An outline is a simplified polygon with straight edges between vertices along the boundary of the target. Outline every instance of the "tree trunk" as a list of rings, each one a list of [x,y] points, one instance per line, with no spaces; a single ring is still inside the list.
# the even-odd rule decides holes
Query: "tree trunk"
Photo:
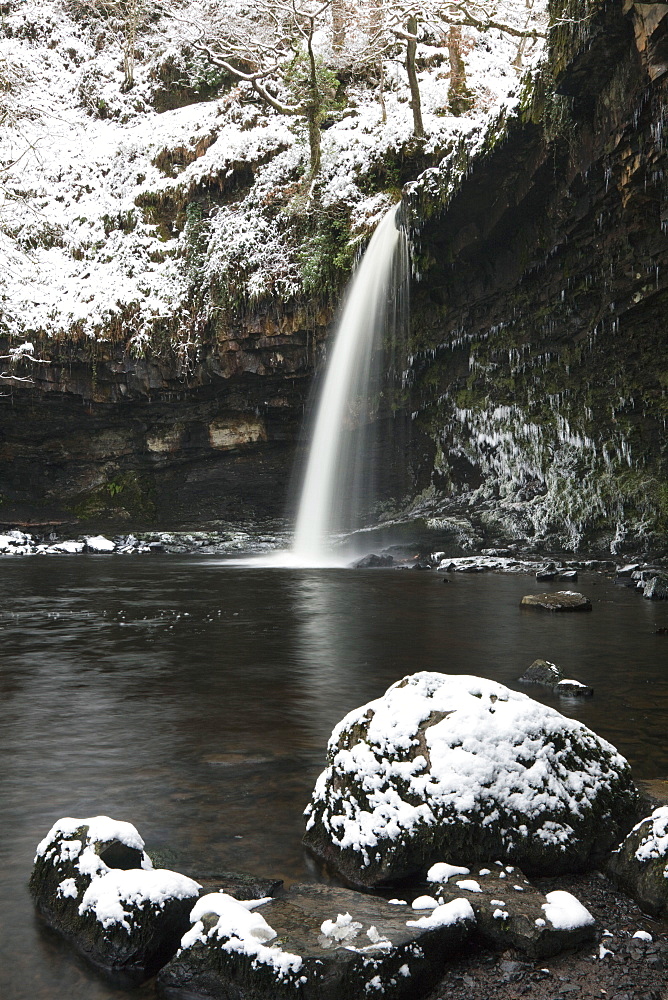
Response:
[[[310,112],[307,117],[310,161],[308,178],[310,182],[315,178],[319,171],[321,162],[321,133],[319,124],[316,116]]]
[[[466,85],[466,72],[462,52],[462,28],[454,25],[449,28],[447,43],[450,66],[450,83],[448,95],[449,107],[451,113],[456,116],[460,116],[471,108],[473,101],[473,96]]]
[[[346,0],[332,0],[332,4],[331,8],[332,14],[332,45],[335,52],[340,52],[344,46],[346,31]]]
[[[368,4],[365,29],[370,40],[371,50],[376,50],[375,67],[379,82],[378,95],[381,108],[383,124],[387,121],[387,115],[385,99],[384,43],[383,18],[383,0],[373,0]]]
[[[320,126],[322,107],[322,98],[320,93],[317,72],[317,63],[312,43],[315,30],[315,20],[311,18],[310,29],[307,46],[309,62],[310,77],[309,82],[309,99],[306,113],[308,128],[310,159],[309,180],[313,181],[320,169],[321,157],[321,133]]]
[[[415,138],[422,140],[425,136],[421,110],[421,102],[415,62],[417,43],[415,37],[407,40],[406,61],[406,68],[411,96],[411,107],[413,115],[413,129]],[[407,23],[407,32],[413,36],[417,34],[417,16],[410,16]]]
[[[134,74],[136,42],[141,0],[127,0],[124,15],[125,22],[123,51],[124,74],[123,91],[127,93],[134,85]]]

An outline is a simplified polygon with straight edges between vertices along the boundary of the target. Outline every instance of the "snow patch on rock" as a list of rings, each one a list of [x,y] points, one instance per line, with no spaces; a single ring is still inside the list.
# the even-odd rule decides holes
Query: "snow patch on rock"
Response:
[[[469,901],[462,897],[436,907],[429,914],[414,920],[407,921],[406,926],[432,929],[451,925],[460,922],[475,922],[474,912]]]
[[[278,945],[269,945],[278,936],[261,914],[247,907],[244,903],[223,892],[208,894],[200,898],[191,912],[190,919],[193,926],[181,939],[181,950],[186,950],[198,944],[213,941],[220,942],[224,951],[248,955],[257,963],[271,967],[279,979],[298,972],[302,966],[302,957],[285,951]],[[218,918],[205,929],[204,918],[210,915]]]
[[[80,916],[92,912],[105,929],[114,924],[122,925],[130,934],[133,926],[131,907],[142,908],[149,903],[162,910],[170,899],[185,899],[197,896],[200,886],[197,882],[176,872],[161,869],[145,870],[124,870],[112,869],[92,881],[86,890],[79,908]]]
[[[545,895],[547,902],[542,907],[547,919],[555,929],[568,931],[593,925],[595,921],[590,912],[571,894],[563,890],[556,890]]]

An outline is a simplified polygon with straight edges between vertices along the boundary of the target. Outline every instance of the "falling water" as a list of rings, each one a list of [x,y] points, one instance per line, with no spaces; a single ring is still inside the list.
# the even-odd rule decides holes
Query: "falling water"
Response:
[[[369,492],[370,467],[369,450],[363,438],[378,403],[379,382],[374,378],[374,361],[388,336],[395,331],[406,295],[408,276],[408,252],[405,234],[398,224],[398,212],[395,205],[381,220],[349,286],[321,390],[299,506],[292,554],[301,562],[316,564],[331,560],[330,538],[336,531],[350,531],[357,527],[363,496]]]

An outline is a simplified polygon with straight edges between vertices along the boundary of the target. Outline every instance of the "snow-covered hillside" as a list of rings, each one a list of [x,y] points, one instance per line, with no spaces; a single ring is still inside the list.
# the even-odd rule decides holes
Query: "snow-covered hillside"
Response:
[[[479,142],[489,121],[516,107],[519,88],[518,39],[496,30],[463,29],[463,51],[472,107],[460,117],[450,114],[448,47],[425,28],[417,56],[426,140],[415,143],[402,44],[384,53],[385,120],[376,82],[363,72],[339,71],[338,111],[322,127],[322,170],[308,191],[302,180],[309,156],[304,128],[259,101],[249,86],[216,73],[192,44],[199,11],[195,2],[173,3],[179,20],[154,14],[137,34],[134,86],[124,91],[123,40],[101,4],[59,0],[12,0],[0,21],[0,68],[4,125],[0,139],[0,233],[1,331],[11,338],[76,337],[122,340],[141,353],[159,337],[175,346],[198,342],[214,310],[233,311],[239,304],[327,295],[325,272],[343,280],[361,245],[386,207],[398,198],[408,164],[436,164],[462,133]],[[528,19],[526,3],[506,3],[505,21],[522,27]],[[523,69],[539,55],[540,41],[523,45]],[[324,31],[315,40],[326,62],[332,46]],[[236,0],[219,6],[233,13],[241,4]]]

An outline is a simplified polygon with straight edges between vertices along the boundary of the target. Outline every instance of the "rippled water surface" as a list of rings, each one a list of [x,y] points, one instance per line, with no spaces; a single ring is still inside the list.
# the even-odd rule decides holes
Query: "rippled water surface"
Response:
[[[668,623],[668,603],[654,604],[597,576],[582,577],[578,587],[594,601],[592,614],[554,615],[519,610],[520,596],[538,589],[529,576],[459,575],[446,585],[436,573],[230,567],[214,559],[153,556],[139,557],[89,556],[11,559],[0,561],[0,806],[0,996],[5,1000],[98,1000],[154,997],[152,983],[134,991],[113,990],[35,919],[26,886],[36,845],[58,817],[106,814],[135,823],[150,849],[167,852],[168,865],[195,876],[222,870],[243,870],[293,881],[315,878],[301,849],[302,812],[323,759],[330,730],[347,711],[378,695],[404,674],[421,669],[482,675],[511,685],[535,657],[546,657],[597,689],[593,700],[580,702],[540,696],[612,741],[630,760],[638,777],[667,776],[668,637],[654,632]]]

